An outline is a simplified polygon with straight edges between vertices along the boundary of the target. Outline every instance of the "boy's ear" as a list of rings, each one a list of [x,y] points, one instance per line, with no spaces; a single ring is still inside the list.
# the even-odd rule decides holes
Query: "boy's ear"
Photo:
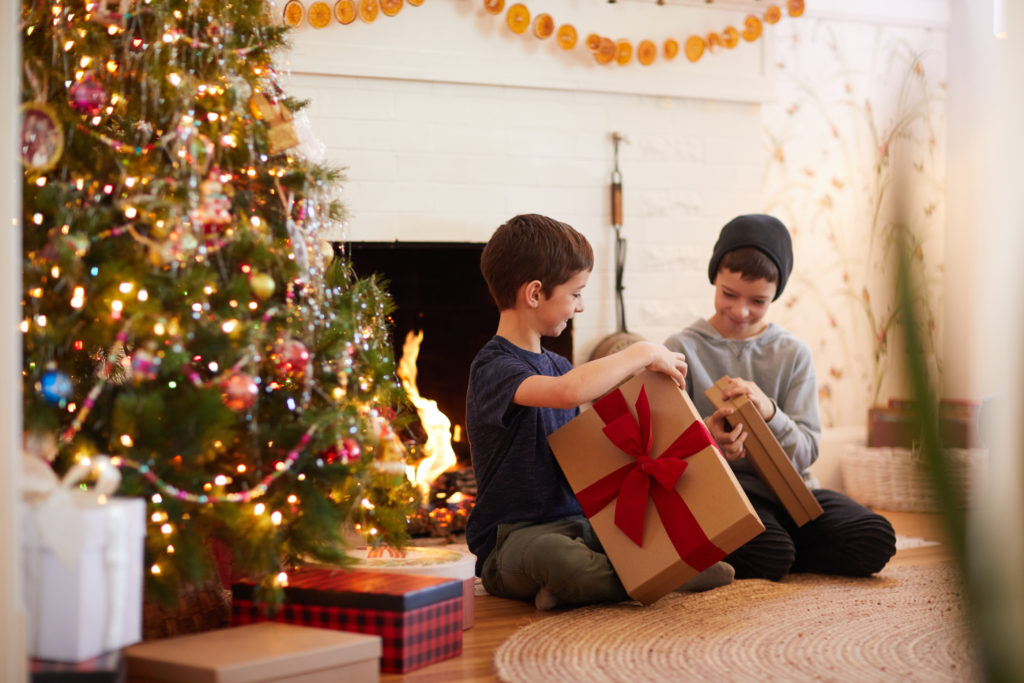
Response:
[[[525,304],[529,307],[534,308],[538,306],[540,302],[540,297],[543,289],[542,284],[539,280],[533,280],[522,285],[521,292],[522,292]]]

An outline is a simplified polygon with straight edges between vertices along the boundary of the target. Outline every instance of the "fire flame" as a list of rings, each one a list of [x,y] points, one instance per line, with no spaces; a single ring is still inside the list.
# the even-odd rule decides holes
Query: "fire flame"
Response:
[[[418,355],[423,336],[422,330],[417,334],[410,331],[406,337],[397,373],[411,401],[416,408],[421,422],[427,434],[427,440],[422,449],[426,455],[415,468],[407,467],[408,478],[420,489],[425,503],[429,494],[429,486],[434,479],[457,463],[457,457],[452,447],[451,420],[438,409],[436,401],[424,398],[420,395],[417,385],[417,365]]]

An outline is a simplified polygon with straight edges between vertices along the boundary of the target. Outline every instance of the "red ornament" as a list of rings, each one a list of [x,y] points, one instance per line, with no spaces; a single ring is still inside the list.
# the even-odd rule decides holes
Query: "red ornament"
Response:
[[[70,104],[75,110],[92,116],[98,114],[106,104],[107,98],[106,92],[102,85],[96,81],[91,74],[86,74],[82,80],[75,83],[69,88]]]
[[[244,372],[232,371],[221,383],[221,399],[228,408],[234,411],[241,411],[250,409],[255,403],[258,397],[258,386],[252,376]]]
[[[330,447],[321,457],[326,464],[339,464],[346,465],[360,458],[361,452],[361,447],[359,443],[353,439],[344,439],[343,441]]]
[[[279,343],[272,354],[272,358],[277,365],[279,372],[286,377],[303,375],[306,371],[310,357],[308,349],[302,342],[292,339],[285,339]]]

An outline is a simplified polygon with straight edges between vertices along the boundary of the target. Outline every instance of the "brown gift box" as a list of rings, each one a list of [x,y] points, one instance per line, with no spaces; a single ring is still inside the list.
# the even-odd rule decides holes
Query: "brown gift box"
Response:
[[[259,682],[316,683],[342,680],[356,682],[379,681],[379,665],[382,648],[379,636],[269,622],[265,622],[142,643],[125,649],[127,680],[131,683],[255,683]]]
[[[774,492],[798,527],[820,516],[823,510],[770,430],[754,404],[745,396],[739,396],[727,401],[723,397],[723,389],[730,377],[724,376],[704,393],[717,410],[729,404],[737,411],[728,420],[734,427],[738,423],[742,424],[748,435],[745,444],[748,459],[767,486]]]
[[[681,558],[665,524],[678,525],[677,519],[662,520],[653,499],[647,498],[644,509],[642,545],[637,545],[615,522],[617,499],[590,515],[590,521],[620,580],[631,597],[648,605],[676,588],[707,567],[695,568]],[[708,445],[684,460],[686,467],[673,489],[689,509],[703,533],[725,556],[762,532],[764,528],[727,463],[714,445]],[[611,473],[635,462],[635,458],[615,445],[604,433],[605,423],[595,407],[591,407],[549,436],[549,444],[576,495]],[[652,433],[650,455],[658,459],[694,421],[703,429],[698,413],[687,395],[665,374],[645,371],[621,385],[619,389],[634,420],[638,417],[636,403],[643,387],[648,400]]]

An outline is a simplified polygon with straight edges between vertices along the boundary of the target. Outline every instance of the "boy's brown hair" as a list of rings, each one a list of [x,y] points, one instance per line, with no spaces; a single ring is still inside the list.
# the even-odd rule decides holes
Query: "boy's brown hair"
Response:
[[[485,246],[481,258],[481,270],[491,295],[500,310],[515,308],[518,289],[524,284],[534,280],[541,281],[544,296],[551,296],[554,288],[566,282],[579,271],[592,271],[594,259],[592,247],[584,236],[569,225],[539,214],[523,214],[514,217],[498,228]]]
[[[743,247],[726,253],[718,264],[718,271],[724,269],[741,274],[742,279],[750,281],[762,279],[777,285],[779,280],[779,270],[775,263],[761,250],[753,247]]]

